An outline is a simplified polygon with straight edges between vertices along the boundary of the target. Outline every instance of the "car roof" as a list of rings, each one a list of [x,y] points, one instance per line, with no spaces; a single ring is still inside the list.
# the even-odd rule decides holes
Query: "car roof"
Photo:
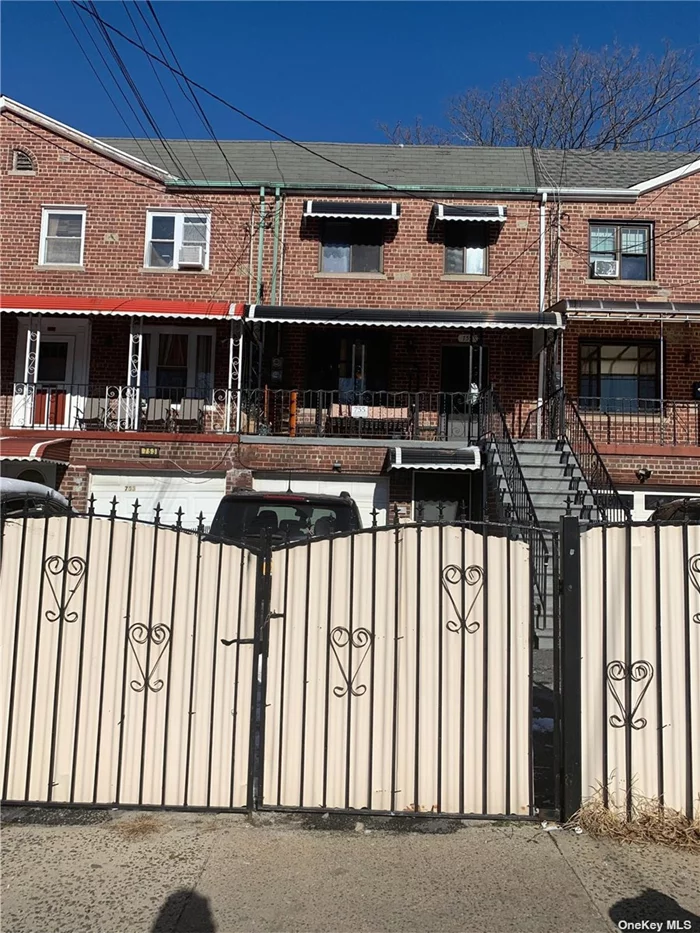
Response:
[[[231,501],[260,500],[274,502],[286,502],[331,503],[355,506],[355,501],[348,495],[339,495],[316,493],[278,492],[270,492],[250,490],[241,490],[225,495],[222,501]]]
[[[48,499],[49,498],[58,502],[68,508],[69,504],[66,498],[56,490],[51,487],[41,484],[8,477],[0,477],[0,499],[28,497]]]

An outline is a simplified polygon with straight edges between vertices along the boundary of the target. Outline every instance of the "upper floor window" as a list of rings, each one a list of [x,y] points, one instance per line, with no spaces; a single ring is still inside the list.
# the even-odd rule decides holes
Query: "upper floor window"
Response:
[[[486,275],[488,266],[488,234],[487,225],[483,223],[463,223],[445,223],[445,264],[444,268],[446,274],[463,274]]]
[[[323,225],[320,265],[321,272],[338,273],[380,273],[382,269],[382,252],[383,230],[382,222],[377,220],[363,221],[326,220]]]
[[[39,265],[58,265],[83,266],[86,209],[62,208],[44,208],[42,212],[42,221],[40,241]]]
[[[193,270],[208,269],[209,262],[210,215],[181,212],[149,212],[147,218],[146,246],[144,263],[147,268]]]
[[[30,154],[24,150],[17,148],[12,151],[12,172],[20,174],[35,174],[35,169],[34,162]]]
[[[638,225],[622,224],[605,224],[595,223],[590,225],[590,276],[597,278],[611,278],[625,280],[648,280],[652,278],[651,261],[651,226],[647,224]]]

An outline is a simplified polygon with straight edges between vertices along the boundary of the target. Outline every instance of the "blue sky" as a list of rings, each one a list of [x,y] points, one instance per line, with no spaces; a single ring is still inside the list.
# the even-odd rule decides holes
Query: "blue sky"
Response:
[[[583,45],[596,48],[615,40],[639,46],[643,52],[659,52],[664,37],[674,45],[697,44],[699,36],[699,6],[691,2],[297,2],[155,1],[154,7],[185,71],[200,83],[288,135],[301,140],[385,142],[378,122],[410,121],[419,113],[425,123],[440,123],[448,98],[469,85],[487,86],[499,80],[532,73],[527,53],[551,50],[578,37]],[[91,71],[54,2],[4,0],[0,9],[2,21],[1,92],[97,137],[129,133]],[[129,70],[166,135],[183,136],[144,55],[115,38]],[[219,138],[269,138],[263,131],[202,96],[209,117]],[[187,136],[205,136],[204,129],[177,87],[160,71]],[[101,15],[133,36],[133,28],[121,2],[98,2]],[[61,5],[104,78],[105,69],[78,18],[78,10]],[[143,134],[109,78],[104,79],[137,136]],[[130,0],[131,12],[144,35],[148,35]]]

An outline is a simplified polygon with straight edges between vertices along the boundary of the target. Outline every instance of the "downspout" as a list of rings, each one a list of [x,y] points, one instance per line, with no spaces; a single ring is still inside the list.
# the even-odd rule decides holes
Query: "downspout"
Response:
[[[660,322],[660,441],[661,445],[665,445],[665,430],[664,407],[664,379],[665,375],[664,356],[664,328],[663,319]]]
[[[547,192],[541,192],[540,217],[539,258],[539,315],[542,320],[545,309],[545,241]],[[542,439],[542,406],[544,399],[545,369],[546,355],[543,347],[539,353],[538,376],[538,395],[537,404],[538,408],[537,427],[537,438]]]
[[[270,301],[271,304],[279,304],[277,297],[278,267],[279,245],[280,213],[280,186],[275,187],[275,213],[273,235],[273,247],[272,270]]]
[[[265,201],[265,186],[260,186],[260,214],[258,228],[258,249],[257,268],[256,291],[256,304],[263,304],[263,286],[262,275],[263,269],[264,247]]]
[[[286,217],[286,197],[283,197],[282,202],[281,242],[280,245],[280,265],[278,287],[278,292],[277,305],[283,305],[283,281],[285,254],[285,239]]]
[[[560,275],[561,215],[561,200],[557,205],[557,225],[556,248],[556,265],[557,269],[556,288],[556,301],[559,302],[560,298]],[[558,334],[558,354],[559,376],[559,388],[562,389],[564,385],[564,338],[565,334],[563,330]]]

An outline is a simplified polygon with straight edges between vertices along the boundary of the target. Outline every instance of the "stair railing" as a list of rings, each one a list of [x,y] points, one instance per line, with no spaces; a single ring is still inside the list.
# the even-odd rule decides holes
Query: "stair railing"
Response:
[[[547,574],[550,555],[545,536],[539,523],[507,423],[505,415],[495,390],[491,388],[482,395],[479,431],[481,439],[491,443],[498,456],[506,487],[511,503],[511,517],[516,524],[521,527],[529,545],[535,596],[541,608],[540,620],[534,620],[537,628],[544,628],[547,609]]]
[[[538,436],[537,429],[539,423],[541,431],[540,438],[564,442],[568,443],[590,492],[601,522],[608,524],[630,520],[630,512],[623,502],[599,452],[585,425],[574,402],[566,394],[561,387],[546,399],[540,406],[530,412],[521,431],[521,438],[533,438]]]

